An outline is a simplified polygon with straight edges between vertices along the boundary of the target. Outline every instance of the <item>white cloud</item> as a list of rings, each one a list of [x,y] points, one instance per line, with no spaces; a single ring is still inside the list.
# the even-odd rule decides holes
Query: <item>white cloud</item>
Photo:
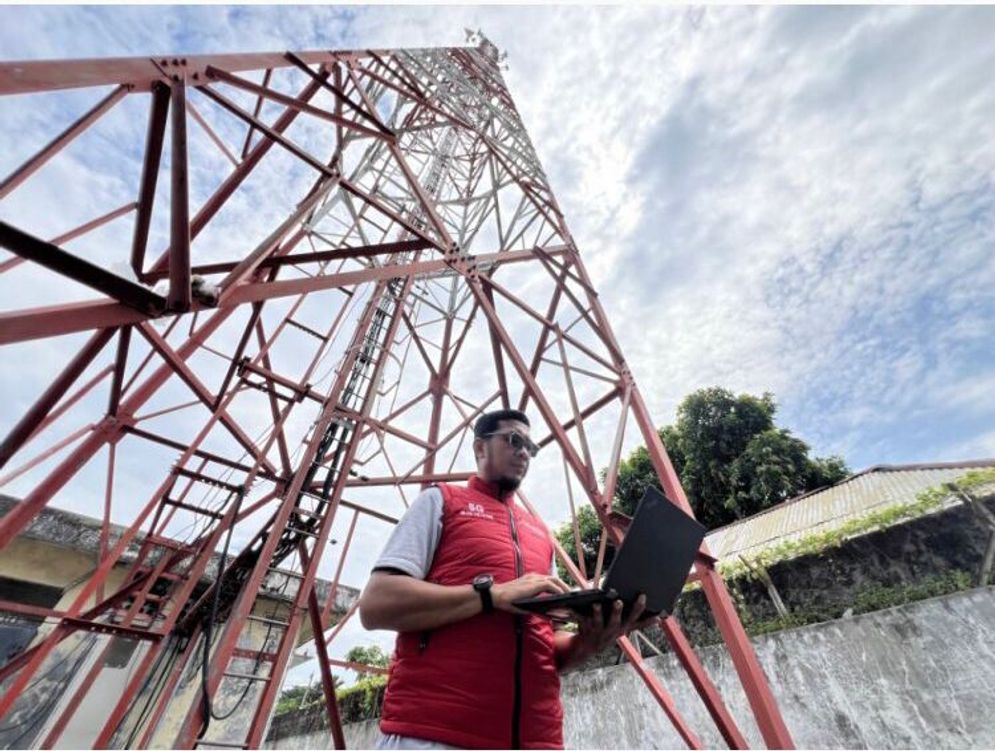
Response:
[[[800,8],[376,7],[209,7],[183,8],[3,8],[0,41],[5,57],[81,57],[181,50],[188,52],[461,45],[463,27],[480,28],[510,54],[505,77],[618,336],[659,424],[671,420],[678,400],[696,387],[715,384],[756,393],[772,389],[784,405],[785,423],[822,453],[843,450],[857,467],[883,461],[995,455],[991,433],[974,418],[991,412],[992,326],[995,146],[988,136],[995,114],[993,13],[987,8]],[[117,144],[144,132],[144,111],[135,117],[108,119],[112,136],[97,144],[101,160],[72,159],[50,165],[35,197],[6,202],[2,213],[52,233],[106,211],[136,179],[115,174],[93,181]],[[86,97],[49,98],[40,110],[21,109],[22,98],[0,100],[0,132],[13,147],[0,154],[0,172],[8,171],[88,105]],[[285,208],[258,205],[259,192],[247,195],[197,247],[220,256],[237,244],[230,229],[261,238]],[[58,356],[46,342],[30,360],[33,385],[8,367],[0,375],[7,394],[2,424],[11,425]],[[70,295],[39,277],[6,292],[6,308],[29,303],[43,292]],[[205,142],[200,163],[208,174],[225,161]],[[559,467],[536,465],[535,487],[548,488]],[[87,246],[108,259],[113,241]],[[945,432],[922,427],[952,423],[959,426]],[[127,246],[128,232],[105,236]],[[163,246],[162,225],[150,255]],[[630,429],[626,448],[640,442]],[[608,427],[594,441],[610,442]]]
[[[968,458],[984,458],[988,459],[995,458],[995,430],[979,433],[959,443],[954,444],[943,449],[938,459],[942,460],[959,461]]]

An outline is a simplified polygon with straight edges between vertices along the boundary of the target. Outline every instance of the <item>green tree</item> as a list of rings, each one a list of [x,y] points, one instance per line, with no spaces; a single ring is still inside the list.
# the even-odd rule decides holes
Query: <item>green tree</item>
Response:
[[[732,465],[746,449],[753,436],[774,428],[773,418],[776,410],[773,395],[768,393],[759,398],[746,394],[737,397],[725,389],[714,387],[699,390],[686,397],[678,407],[676,428],[673,433],[684,460],[679,476],[698,519],[709,528],[720,526],[736,517],[728,512],[727,501],[734,493],[734,486],[730,475]]]
[[[344,721],[357,721],[378,716],[382,702],[386,678],[382,673],[360,673],[355,684],[338,692],[337,693]],[[346,655],[346,660],[382,668],[389,667],[390,656],[376,644],[368,647],[360,646],[353,647]]]
[[[774,421],[777,407],[773,394],[765,393],[759,397],[748,394],[735,395],[726,389],[712,387],[699,390],[686,397],[678,407],[676,424],[660,428],[659,433],[697,518],[711,530],[750,515],[796,495],[839,482],[850,473],[842,457],[812,458],[809,446],[786,429],[776,427]],[[619,464],[613,508],[631,516],[647,486],[661,486],[646,448],[641,445]],[[585,561],[590,573],[596,560],[600,530],[595,514],[586,506],[578,515]],[[576,554],[572,524],[566,524],[557,529],[556,536],[569,553]],[[612,550],[606,550],[605,563],[610,563]]]
[[[282,691],[278,699],[274,713],[278,715],[303,709],[324,701],[323,689],[320,683],[294,686]],[[334,676],[334,685],[337,690],[342,682],[339,676]]]
[[[753,436],[742,452],[729,467],[728,480],[731,488],[722,506],[737,518],[743,518],[796,495],[808,489],[813,472],[809,465],[811,461],[808,457],[809,446],[783,429],[770,429]]]
[[[851,473],[842,456],[833,455],[828,457],[818,457],[811,460],[808,467],[810,474],[808,488],[818,488],[830,486],[839,482]]]
[[[640,446],[620,463],[616,481],[615,500],[614,507],[621,512],[630,516],[635,512],[636,505],[648,486],[660,487],[648,452],[645,446]],[[669,425],[657,430],[678,475],[682,473],[687,462],[680,442],[678,429]],[[602,471],[602,480],[604,480],[607,469]]]
[[[386,654],[382,648],[376,645],[372,645],[368,647],[360,646],[356,646],[349,650],[346,656],[346,661],[365,664],[377,667],[388,667],[391,658]]]
[[[282,691],[278,700],[277,711],[279,714],[281,707],[291,710],[297,709],[306,698],[313,698],[315,694],[313,686],[303,685],[297,685]]]
[[[310,686],[302,685],[292,687],[281,692],[275,712],[279,714],[298,710],[304,707],[309,707],[324,700],[321,684],[317,683]],[[366,646],[356,646],[349,650],[345,657],[346,661],[387,668],[391,658],[377,645]],[[361,673],[354,686],[340,691],[342,682],[340,676],[334,676],[334,685],[339,695],[358,693],[364,697],[375,694],[378,687],[384,683],[384,676],[374,673]]]
[[[593,509],[589,504],[577,509],[577,519],[587,576],[593,576],[600,542],[601,525]],[[577,561],[576,537],[572,525],[568,523],[558,529],[555,533],[558,540],[572,560]],[[557,561],[557,568],[559,576],[566,581],[572,581],[572,578],[561,564]],[[613,552],[612,546],[606,546],[604,565],[605,569],[611,561]]]
[[[351,648],[346,656],[346,661],[360,663],[376,667],[385,668],[389,667],[390,657],[383,649],[376,645],[372,645],[368,647],[358,646]],[[369,695],[371,689],[383,683],[385,677],[381,674],[372,672],[358,673],[355,686],[364,688]]]

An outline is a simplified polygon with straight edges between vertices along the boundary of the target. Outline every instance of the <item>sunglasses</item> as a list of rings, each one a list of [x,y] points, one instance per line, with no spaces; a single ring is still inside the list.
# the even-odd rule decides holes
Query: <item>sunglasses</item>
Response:
[[[516,452],[523,449],[528,453],[530,457],[534,458],[539,451],[540,447],[528,438],[514,430],[509,431],[488,433],[481,437],[487,438],[495,436],[504,436],[506,441],[512,448]]]

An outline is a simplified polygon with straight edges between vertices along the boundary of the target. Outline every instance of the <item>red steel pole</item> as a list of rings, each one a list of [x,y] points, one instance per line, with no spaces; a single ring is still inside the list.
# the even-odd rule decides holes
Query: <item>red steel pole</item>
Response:
[[[170,310],[181,312],[189,310],[191,302],[190,243],[191,242],[189,216],[186,110],[186,82],[180,78],[172,83],[170,96],[171,116],[171,189],[169,271],[169,290],[167,303]]]
[[[0,469],[4,466],[30,436],[45,417],[103,348],[116,331],[109,328],[97,331],[27,412],[22,417],[0,445]]]

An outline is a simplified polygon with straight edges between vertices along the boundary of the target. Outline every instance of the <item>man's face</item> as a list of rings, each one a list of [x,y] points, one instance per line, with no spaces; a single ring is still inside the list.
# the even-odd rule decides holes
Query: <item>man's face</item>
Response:
[[[526,438],[530,435],[528,426],[518,420],[501,420],[490,437],[475,440],[474,444],[479,476],[487,481],[497,483],[510,490],[516,489],[528,471],[530,457],[528,452],[524,447],[517,449],[513,448],[507,434],[513,431]]]

